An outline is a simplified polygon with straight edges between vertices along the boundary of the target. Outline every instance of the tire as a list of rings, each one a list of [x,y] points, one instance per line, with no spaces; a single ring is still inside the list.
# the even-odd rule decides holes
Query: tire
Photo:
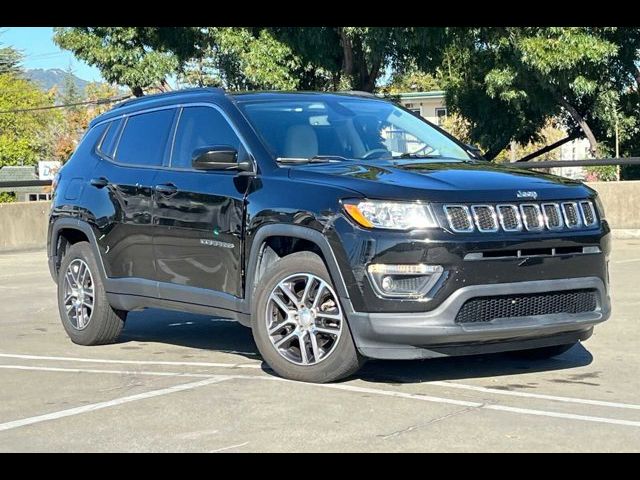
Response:
[[[543,360],[558,356],[566,352],[575,346],[578,342],[569,344],[551,346],[525,350],[514,351],[508,353],[511,355],[518,358],[534,360]]]
[[[276,262],[267,269],[257,286],[253,296],[252,315],[252,329],[255,342],[265,362],[280,376],[293,380],[314,383],[323,383],[335,381],[353,375],[364,363],[364,359],[356,350],[347,321],[324,263],[318,255],[310,252],[299,252],[287,256]],[[293,339],[284,345],[290,345],[286,358],[275,345],[269,332],[268,321],[272,330],[279,324],[287,322],[274,321],[285,317],[283,307],[278,308],[270,298],[273,291],[279,298],[284,298],[284,290],[279,290],[280,282],[293,278],[291,285],[298,297],[302,298],[303,290],[295,291],[304,276],[309,279],[308,274],[314,276],[305,304],[313,305],[317,296],[318,307],[299,310],[291,308],[291,312],[297,312],[298,317],[293,316],[285,318],[305,319],[285,326],[281,332],[277,334],[279,340],[290,334],[294,335]],[[296,338],[292,328],[302,333],[306,348],[308,364],[298,364],[293,358],[297,352],[302,359],[300,337]],[[327,304],[334,317],[342,315],[341,321],[323,318],[319,315],[327,312]],[[316,327],[327,331],[336,331],[336,324],[341,325],[338,336],[316,331]],[[288,306],[294,307],[290,297],[287,298]],[[312,344],[311,335],[315,336],[315,345]],[[323,281],[328,288],[320,289]]]
[[[88,242],[78,242],[69,248],[62,260],[58,274],[58,303],[60,317],[64,328],[73,343],[87,346],[114,343],[118,337],[123,327],[127,312],[113,309],[108,303],[104,286],[96,259]],[[75,301],[80,297],[88,303],[80,305],[82,322],[78,319],[76,303],[67,298],[72,285],[77,286],[83,283],[82,294],[76,294]],[[78,275],[85,275],[83,282],[74,281],[73,272],[67,280],[70,264],[72,271],[78,271]],[[93,297],[91,302],[90,285],[92,285]],[[83,272],[88,269],[88,276]],[[90,302],[93,308],[87,307]],[[71,311],[67,314],[68,306]]]

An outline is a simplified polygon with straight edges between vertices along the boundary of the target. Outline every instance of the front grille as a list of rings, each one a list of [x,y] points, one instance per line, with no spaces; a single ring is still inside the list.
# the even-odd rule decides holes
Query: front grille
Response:
[[[473,223],[467,206],[459,205],[454,206],[445,206],[444,209],[450,226],[454,232],[466,232],[473,231]]]
[[[593,226],[596,222],[596,218],[593,203],[586,201],[581,201],[580,204],[580,208],[582,212],[582,218],[584,222],[585,226]]]
[[[522,230],[522,223],[518,212],[518,208],[514,205],[498,205],[497,208],[498,212],[498,216],[500,220],[500,224],[503,229],[508,232],[518,231]]]
[[[451,230],[456,233],[470,233],[475,231],[483,233],[488,233],[501,231],[508,232],[521,232],[559,231],[567,229],[594,228],[599,224],[595,208],[592,202],[587,200],[563,202],[535,203],[532,202],[494,205],[482,204],[478,205],[450,204],[443,205],[446,221]]]
[[[475,205],[471,207],[475,223],[479,231],[484,232],[494,232],[498,230],[497,218],[493,207],[484,205]]]
[[[565,223],[568,227],[573,229],[579,227],[581,223],[576,202],[567,202],[562,204],[563,211]]]
[[[483,323],[498,319],[525,317],[565,313],[572,314],[591,312],[597,310],[597,291],[592,289],[581,289],[547,293],[521,294],[485,297],[478,297],[467,300],[460,309],[455,319],[456,323]]]
[[[546,227],[550,230],[558,230],[563,228],[563,223],[560,208],[558,204],[543,204],[542,209]]]

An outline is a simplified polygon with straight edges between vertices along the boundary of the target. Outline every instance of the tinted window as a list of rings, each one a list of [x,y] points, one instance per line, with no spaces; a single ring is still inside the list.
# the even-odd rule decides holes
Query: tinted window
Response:
[[[219,111],[209,107],[188,107],[183,109],[178,125],[171,163],[171,167],[182,168],[190,168],[194,150],[201,147],[217,145],[230,145],[240,152],[241,142],[227,121]]]
[[[111,158],[113,158],[116,143],[120,129],[120,126],[122,122],[122,118],[117,120],[115,120],[108,124],[108,128],[107,132],[102,141],[100,148],[101,153]]]
[[[116,151],[116,161],[129,164],[158,166],[162,165],[165,148],[173,120],[174,109],[168,109],[131,116],[127,120]]]

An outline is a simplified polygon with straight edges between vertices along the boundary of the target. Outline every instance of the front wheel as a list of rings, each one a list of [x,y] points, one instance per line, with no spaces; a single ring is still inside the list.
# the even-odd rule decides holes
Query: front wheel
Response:
[[[263,358],[278,375],[295,380],[317,383],[331,382],[348,376],[356,372],[364,362],[356,349],[345,316],[325,265],[319,256],[310,252],[298,252],[285,257],[268,268],[257,287],[254,297],[252,316],[252,327],[254,339]]]

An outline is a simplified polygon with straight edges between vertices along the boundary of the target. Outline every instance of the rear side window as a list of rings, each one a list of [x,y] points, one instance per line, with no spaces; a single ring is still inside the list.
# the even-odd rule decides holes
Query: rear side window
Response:
[[[241,152],[241,142],[230,125],[220,112],[210,107],[185,107],[181,114],[177,129],[171,162],[171,166],[175,168],[190,168],[194,151],[198,148],[217,145],[228,145]]]
[[[175,109],[166,109],[147,113],[130,116],[126,122],[117,147],[115,159],[119,162],[132,165],[151,166],[162,166],[165,149],[173,121]]]
[[[113,158],[115,150],[117,140],[120,131],[120,127],[122,123],[122,119],[118,119],[113,121],[108,124],[108,129],[100,145],[99,149],[102,154],[110,158]]]

